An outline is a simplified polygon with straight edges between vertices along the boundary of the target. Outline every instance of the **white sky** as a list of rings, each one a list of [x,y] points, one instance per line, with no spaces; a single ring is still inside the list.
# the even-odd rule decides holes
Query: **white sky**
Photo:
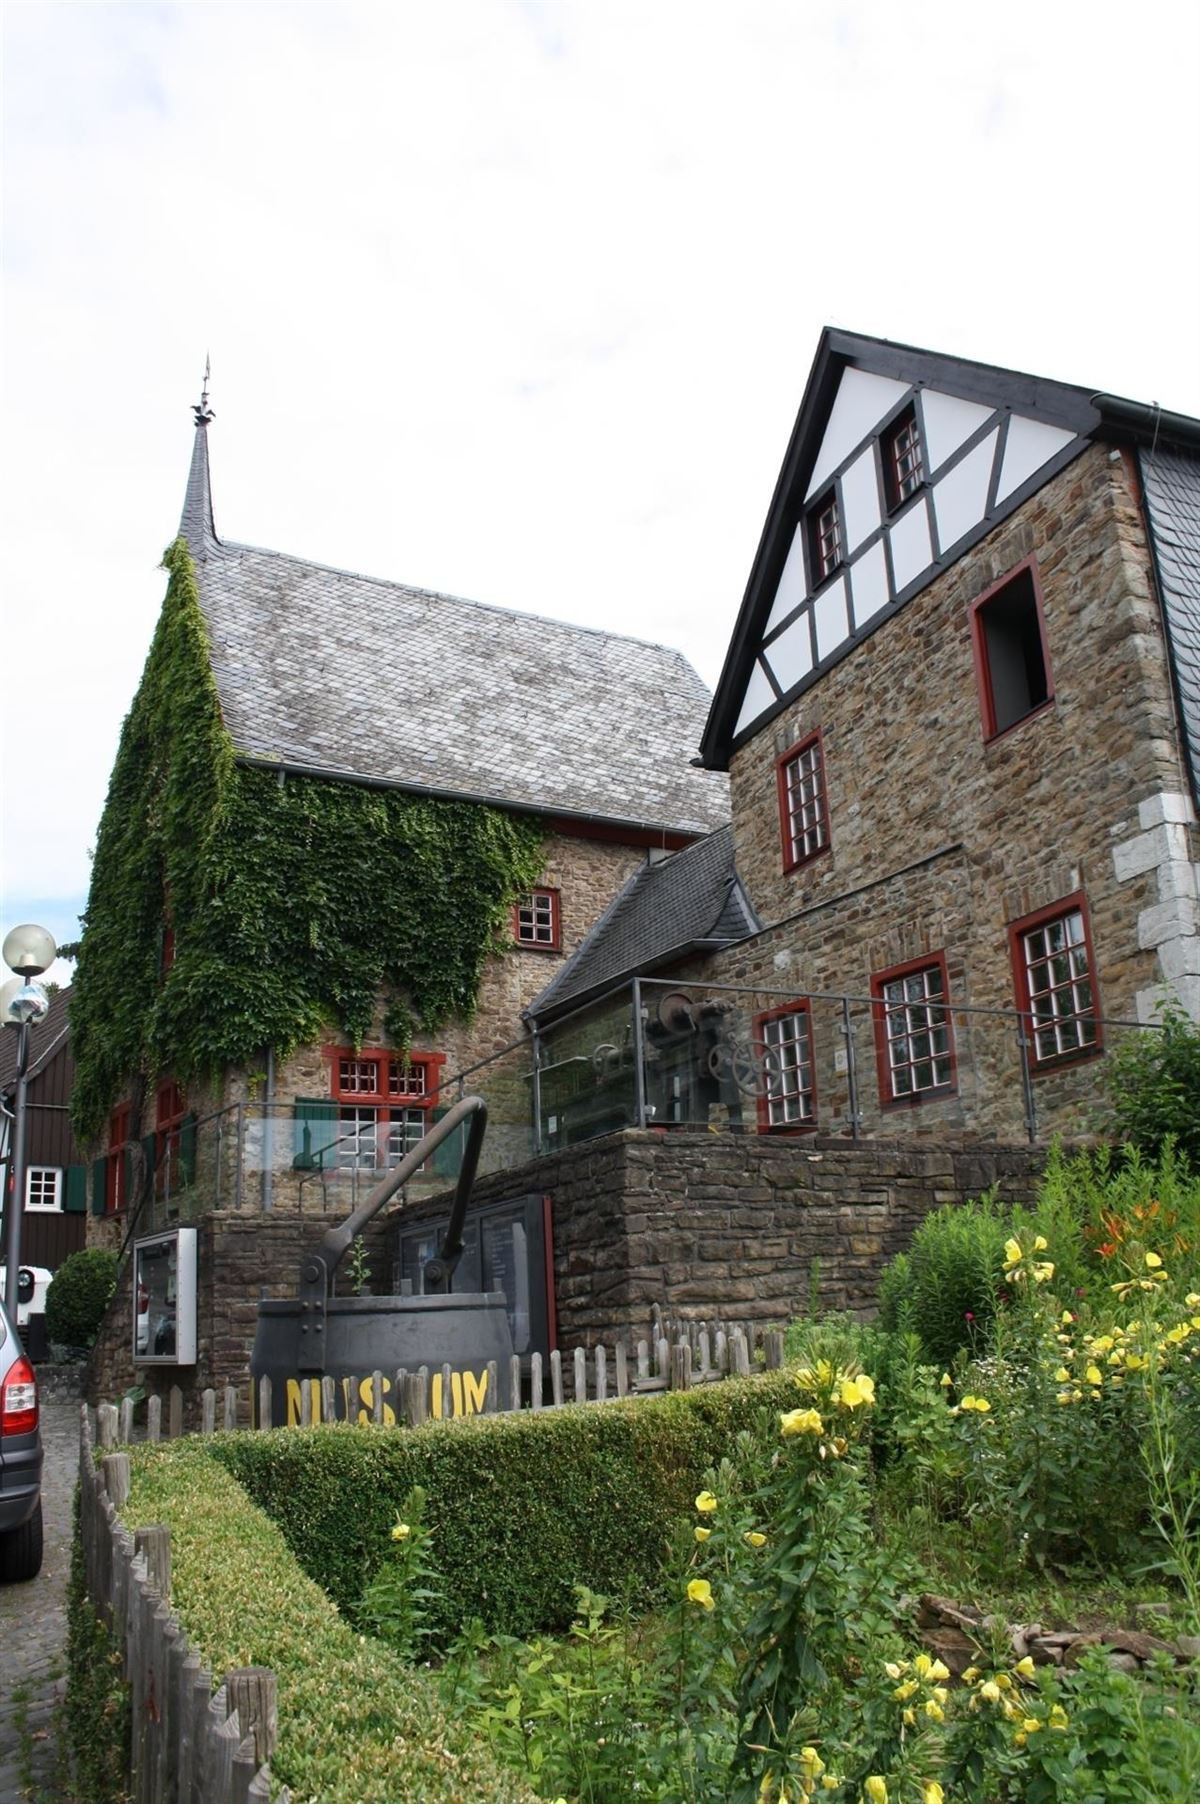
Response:
[[[29,917],[73,938],[116,739],[138,679],[164,588],[157,561],[179,522],[204,353],[212,353],[210,446],[218,533],[325,562],[678,645],[714,685],[819,333],[826,322],[1200,413],[1200,11],[1192,1],[1010,0],[1000,7],[918,0],[441,0],[441,4],[125,4],[6,0],[3,10],[3,706],[2,927]]]

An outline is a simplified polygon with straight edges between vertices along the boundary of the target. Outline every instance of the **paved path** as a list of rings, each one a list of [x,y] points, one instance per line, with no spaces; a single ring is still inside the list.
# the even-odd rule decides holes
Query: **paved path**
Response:
[[[42,1402],[41,1418],[45,1457],[43,1492],[45,1551],[41,1574],[29,1583],[0,1586],[0,1804],[32,1799],[38,1804],[59,1804],[70,1795],[60,1764],[54,1712],[62,1692],[65,1670],[66,1601],[73,1530],[73,1500],[78,1468],[80,1402],[49,1399]]]

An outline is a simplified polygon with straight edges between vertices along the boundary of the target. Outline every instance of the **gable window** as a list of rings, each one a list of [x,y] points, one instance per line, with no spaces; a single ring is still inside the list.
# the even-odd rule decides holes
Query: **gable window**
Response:
[[[26,1182],[26,1209],[31,1211],[62,1212],[62,1169],[40,1166],[32,1166],[27,1169]]]
[[[831,489],[817,501],[807,516],[808,546],[813,589],[817,587],[838,568],[842,561],[841,532],[839,513],[835,491]]]
[[[514,941],[519,946],[547,950],[558,950],[561,944],[559,894],[555,889],[543,888],[528,892],[518,897],[514,910]]]
[[[128,1153],[130,1110],[126,1103],[117,1107],[110,1116],[107,1162],[105,1177],[105,1213],[121,1212],[127,1205],[131,1174]]]
[[[1084,897],[1078,895],[1012,924],[1009,931],[1018,1006],[1026,1018],[1024,1024],[1034,1071],[1097,1052],[1101,1046],[1100,1022],[1093,975],[1094,963]]]
[[[1041,602],[1033,561],[1029,560],[978,599],[971,611],[974,656],[979,687],[985,739],[996,737],[1051,702],[1053,693]]]
[[[871,981],[871,993],[875,999],[875,1032],[881,1102],[885,1104],[918,1104],[932,1096],[951,1092],[956,1084],[952,1020],[946,1006],[948,986],[944,954],[939,954],[876,974]]]
[[[439,1071],[444,1055],[426,1053],[409,1056],[369,1050],[359,1053],[338,1049],[332,1053],[332,1094],[338,1105],[335,1139],[336,1163],[345,1171],[393,1169],[426,1133],[438,1096]]]
[[[881,440],[884,488],[888,512],[894,512],[922,486],[924,475],[922,448],[914,407],[909,407],[884,434]]]
[[[811,1016],[808,1002],[799,1003],[755,1018],[755,1036],[763,1064],[763,1079],[758,1101],[759,1132],[810,1130],[816,1128],[816,1102],[812,1052]]]
[[[821,735],[819,730],[786,751],[777,766],[777,774],[784,871],[789,873],[829,846],[829,822]]]

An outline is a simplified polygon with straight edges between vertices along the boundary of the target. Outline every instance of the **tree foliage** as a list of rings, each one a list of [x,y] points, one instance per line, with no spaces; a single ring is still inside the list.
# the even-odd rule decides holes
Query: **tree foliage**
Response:
[[[536,880],[542,860],[540,822],[474,803],[430,799],[240,765],[223,722],[192,559],[182,538],[167,550],[168,590],[140,686],[123,729],[99,832],[72,1000],[75,1132],[94,1141],[126,1086],[168,1070],[182,1082],[246,1063],[270,1047],[282,1058],[332,1025],[357,1045],[367,1035],[378,996],[385,998],[387,1028],[398,1041],[473,1012],[482,971],[516,894]],[[168,925],[174,936],[174,960],[163,974],[163,935]]]
[[[1195,1172],[1200,1172],[1200,1028],[1178,1009],[1165,1009],[1161,1016],[1161,1027],[1148,1028],[1118,1044],[1110,1058],[1108,1082],[1120,1138],[1155,1157],[1170,1139]]]

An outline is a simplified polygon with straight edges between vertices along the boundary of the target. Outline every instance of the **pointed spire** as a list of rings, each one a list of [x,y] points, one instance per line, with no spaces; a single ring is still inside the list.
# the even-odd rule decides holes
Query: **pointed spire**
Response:
[[[192,405],[196,427],[191,465],[179,531],[188,541],[194,559],[204,559],[209,544],[218,544],[212,507],[207,438],[208,423],[215,417],[208,400],[208,387],[210,376],[210,361],[207,355],[200,403]]]

